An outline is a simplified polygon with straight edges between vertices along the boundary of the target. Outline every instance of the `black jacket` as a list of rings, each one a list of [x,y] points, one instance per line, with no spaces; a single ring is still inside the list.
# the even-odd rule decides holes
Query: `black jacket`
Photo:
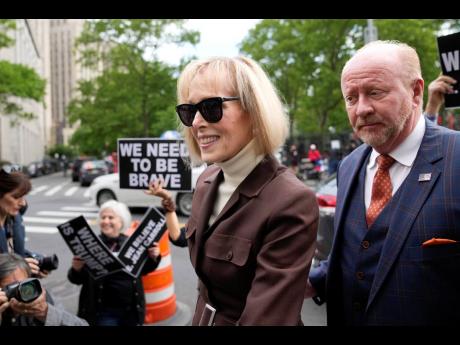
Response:
[[[145,301],[143,285],[141,277],[133,278],[125,272],[120,272],[109,275],[96,280],[92,278],[85,267],[79,273],[72,268],[69,269],[68,276],[69,281],[77,285],[82,285],[79,300],[78,316],[88,321],[91,326],[96,324],[97,313],[101,311],[103,307],[103,299],[108,296],[104,292],[104,285],[121,277],[125,281],[129,281],[132,286],[133,295],[131,299],[132,303],[128,307],[131,311],[136,310],[137,320],[138,325],[142,325],[145,317]],[[148,257],[140,275],[148,274],[156,269],[161,259],[161,256],[156,261]],[[128,238],[126,235],[122,234],[118,237],[118,242],[114,250],[117,251]],[[104,235],[100,235],[101,240],[110,248],[111,243],[108,243],[108,239]],[[126,298],[126,291],[119,291],[120,298]]]

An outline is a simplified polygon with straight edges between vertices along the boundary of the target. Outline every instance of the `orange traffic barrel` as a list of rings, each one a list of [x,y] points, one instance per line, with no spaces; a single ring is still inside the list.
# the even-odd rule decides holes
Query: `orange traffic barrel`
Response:
[[[173,316],[176,311],[176,297],[174,287],[173,271],[169,246],[169,233],[167,230],[161,238],[159,242],[161,256],[161,260],[156,270],[146,275],[142,276],[146,303],[146,310],[144,324],[151,325],[157,322],[165,320]],[[125,233],[130,236],[137,227],[140,222],[133,222],[130,228]]]

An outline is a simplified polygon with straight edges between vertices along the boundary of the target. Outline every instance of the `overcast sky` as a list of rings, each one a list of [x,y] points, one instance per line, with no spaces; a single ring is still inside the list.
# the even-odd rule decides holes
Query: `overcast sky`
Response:
[[[238,55],[238,49],[237,45],[244,39],[250,29],[254,27],[261,19],[191,19],[184,25],[188,28],[200,31],[201,35],[200,43],[194,47],[189,44],[183,47],[178,47],[171,45],[165,46],[159,50],[158,55],[160,59],[170,64],[177,65],[183,56],[188,56],[195,55],[199,58],[203,58],[213,56],[234,56]]]

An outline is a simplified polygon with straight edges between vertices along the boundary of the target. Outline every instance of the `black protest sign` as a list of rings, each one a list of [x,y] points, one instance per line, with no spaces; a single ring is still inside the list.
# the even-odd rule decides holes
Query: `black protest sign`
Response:
[[[454,93],[450,94],[445,94],[445,108],[455,108],[460,107],[460,33],[456,33],[450,35],[439,37],[437,39],[441,65],[443,74],[451,77],[458,81],[453,85]]]
[[[183,161],[190,156],[184,140],[145,139],[141,138],[139,139],[118,139],[119,187],[127,189],[147,189],[150,181],[162,179],[164,182],[162,187],[169,190],[182,191],[192,191],[192,185],[191,168]]]
[[[129,273],[136,277],[138,276],[145,262],[147,255],[148,255],[147,250],[154,242],[158,242],[161,238],[166,230],[166,218],[155,208],[150,208],[144,216],[140,224],[134,232],[124,244],[118,255],[119,260],[125,265],[125,270]]]
[[[91,276],[95,279],[97,279],[123,269],[123,265],[104,244],[92,230],[82,215],[67,222],[57,226],[62,236],[74,255],[78,256],[85,261],[86,266]]]

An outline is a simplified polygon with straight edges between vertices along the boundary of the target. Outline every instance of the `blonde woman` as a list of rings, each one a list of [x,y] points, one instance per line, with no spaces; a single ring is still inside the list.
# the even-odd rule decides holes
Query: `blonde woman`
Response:
[[[301,309],[317,231],[318,208],[314,194],[288,169],[278,163],[273,154],[285,141],[288,130],[288,120],[275,89],[265,73],[257,63],[246,57],[218,57],[192,62],[185,67],[178,82],[178,99],[180,104],[176,107],[193,163],[206,162],[209,166],[198,179],[192,205],[192,213],[184,230],[192,262],[199,279],[199,294],[192,325],[301,325]]]

